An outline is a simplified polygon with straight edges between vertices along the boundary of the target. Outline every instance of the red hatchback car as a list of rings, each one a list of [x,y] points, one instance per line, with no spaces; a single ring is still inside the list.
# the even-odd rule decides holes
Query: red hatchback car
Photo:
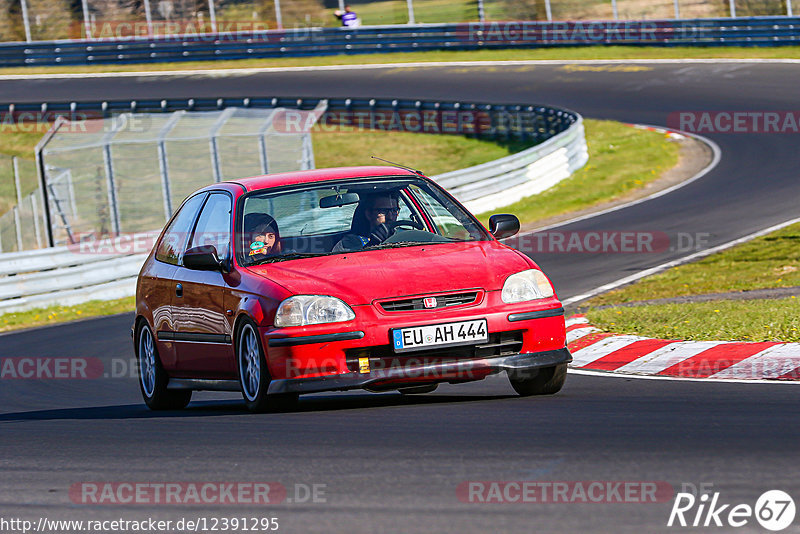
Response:
[[[564,311],[549,280],[529,257],[497,241],[518,233],[520,223],[514,215],[494,215],[490,220],[491,234],[449,194],[421,173],[390,167],[354,167],[277,174],[218,183],[190,195],[169,221],[138,276],[133,334],[143,398],[151,409],[173,409],[187,406],[193,390],[241,391],[249,410],[285,409],[303,393],[357,389],[419,393],[433,391],[440,382],[456,383],[477,380],[505,370],[514,389],[521,395],[553,394],[562,388],[571,356],[565,345]]]

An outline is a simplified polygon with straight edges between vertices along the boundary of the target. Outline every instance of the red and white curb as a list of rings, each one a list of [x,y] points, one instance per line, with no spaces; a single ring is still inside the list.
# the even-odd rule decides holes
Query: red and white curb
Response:
[[[800,343],[704,341],[685,341],[654,339],[637,336],[605,333],[592,326],[584,315],[574,315],[566,319],[568,347],[573,356],[572,368],[635,375],[708,379],[761,380],[800,380]]]

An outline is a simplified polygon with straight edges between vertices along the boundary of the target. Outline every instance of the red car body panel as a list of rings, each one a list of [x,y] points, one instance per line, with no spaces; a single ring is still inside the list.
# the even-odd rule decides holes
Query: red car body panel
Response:
[[[257,324],[272,380],[293,381],[334,376],[353,376],[352,355],[354,350],[391,346],[390,330],[396,328],[486,318],[490,334],[512,332],[521,337],[520,353],[529,354],[567,349],[563,310],[557,297],[512,304],[503,303],[499,294],[508,275],[537,267],[531,259],[495,240],[425,245],[305,258],[248,267],[243,267],[234,253],[230,272],[195,271],[154,259],[160,238],[141,270],[137,287],[137,321],[146,321],[157,335],[156,344],[163,367],[172,378],[234,380],[238,378],[235,348],[236,323],[245,316]],[[278,174],[215,184],[200,191],[226,191],[232,195],[235,215],[239,198],[248,192],[268,188],[360,177],[398,177],[421,178],[416,173],[392,167],[353,167]],[[357,318],[347,322],[280,328],[272,326],[277,308],[283,300],[295,294],[328,295],[340,298],[352,308]],[[471,290],[479,294],[475,303],[448,308],[405,312],[387,312],[379,304],[387,299],[438,295]],[[364,334],[360,338],[281,346],[278,340],[355,332]],[[443,374],[432,381],[479,379],[491,372],[476,364],[467,378]],[[432,377],[424,375],[387,379],[387,383],[431,383]],[[510,314],[537,312],[541,317],[509,321]],[[192,342],[176,341],[169,336],[176,333],[194,338]],[[178,283],[184,288],[182,297],[175,294]],[[238,221],[232,216],[232,234]]]
[[[364,305],[380,299],[450,291],[456,289],[479,288],[490,290],[501,289],[508,274],[531,268],[532,264],[512,249],[495,241],[485,241],[421,246],[300,259],[294,261],[261,265],[248,268],[250,272],[274,281],[295,294],[345,295],[349,305]]]

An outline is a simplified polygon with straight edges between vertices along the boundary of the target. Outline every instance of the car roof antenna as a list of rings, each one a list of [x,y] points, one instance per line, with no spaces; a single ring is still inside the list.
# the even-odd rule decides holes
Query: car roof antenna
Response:
[[[405,169],[415,173],[424,177],[424,173],[421,171],[410,167],[381,158],[373,155],[374,156],[369,156],[373,159],[379,160],[387,163],[391,165],[396,167]]]

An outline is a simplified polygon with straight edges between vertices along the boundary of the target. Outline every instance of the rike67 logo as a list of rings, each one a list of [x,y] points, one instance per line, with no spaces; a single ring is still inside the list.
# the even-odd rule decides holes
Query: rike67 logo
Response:
[[[711,484],[701,484],[702,491],[681,492],[676,495],[667,526],[692,527],[729,527],[738,528],[751,525],[754,519],[761,527],[771,531],[781,531],[792,525],[796,514],[795,503],[791,496],[780,490],[770,490],[759,496],[754,505],[747,503],[728,503],[722,498],[720,492],[709,493],[706,489]],[[697,489],[691,484],[684,484],[683,491],[690,485],[692,490]]]

